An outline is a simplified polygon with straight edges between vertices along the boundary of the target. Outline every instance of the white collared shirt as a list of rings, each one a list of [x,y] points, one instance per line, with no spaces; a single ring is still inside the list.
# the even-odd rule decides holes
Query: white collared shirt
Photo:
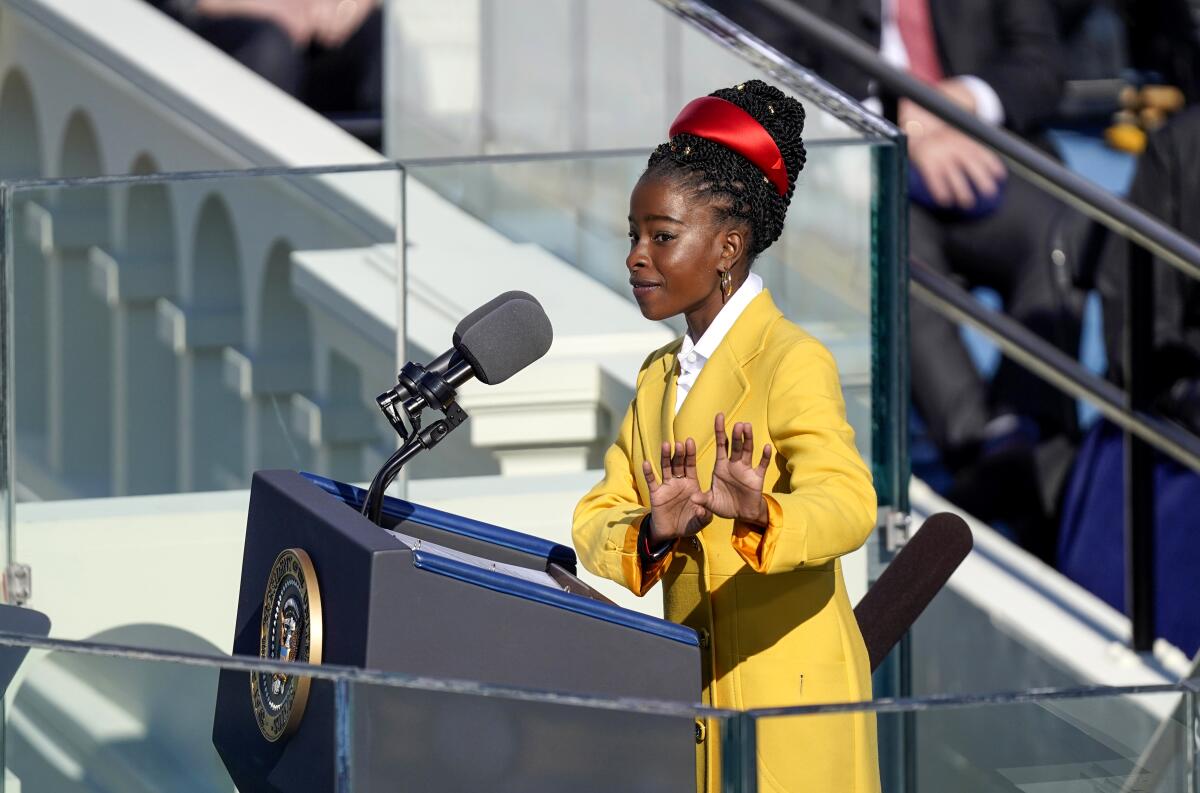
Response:
[[[728,300],[698,341],[693,342],[690,336],[685,333],[678,357],[679,370],[676,387],[675,413],[679,411],[704,366],[743,311],[764,288],[762,278],[754,273],[749,273],[746,279]]]

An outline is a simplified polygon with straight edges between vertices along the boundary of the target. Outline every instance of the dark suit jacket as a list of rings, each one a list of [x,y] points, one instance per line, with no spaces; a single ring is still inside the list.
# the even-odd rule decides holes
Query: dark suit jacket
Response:
[[[1150,136],[1147,149],[1140,159],[1129,193],[1129,200],[1194,240],[1200,240],[1200,202],[1197,198],[1200,184],[1200,107],[1193,107],[1176,116],[1168,125]],[[1154,358],[1150,368],[1155,393],[1160,396],[1182,378],[1200,378],[1200,283],[1157,259],[1154,264]],[[1125,335],[1125,316],[1124,297],[1128,287],[1129,244],[1122,238],[1110,233],[1095,280],[1102,302],[1109,377],[1119,384],[1124,384],[1123,346]],[[1200,409],[1193,408],[1199,418]]]
[[[946,76],[974,75],[986,81],[996,92],[1005,110],[1005,125],[1021,135],[1036,132],[1055,112],[1061,95],[1062,73],[1055,17],[1048,0],[929,0],[941,63]],[[871,94],[868,76],[831,53],[817,50],[791,24],[751,0],[710,0],[709,5],[758,37],[859,100]],[[882,25],[881,0],[792,0],[878,48]]]

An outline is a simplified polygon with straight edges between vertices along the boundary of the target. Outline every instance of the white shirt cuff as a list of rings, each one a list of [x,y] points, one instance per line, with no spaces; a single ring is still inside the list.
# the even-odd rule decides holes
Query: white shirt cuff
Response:
[[[959,75],[954,78],[962,83],[973,96],[975,104],[975,114],[980,120],[995,126],[1003,124],[1005,116],[1003,106],[995,90],[981,78],[973,75]]]

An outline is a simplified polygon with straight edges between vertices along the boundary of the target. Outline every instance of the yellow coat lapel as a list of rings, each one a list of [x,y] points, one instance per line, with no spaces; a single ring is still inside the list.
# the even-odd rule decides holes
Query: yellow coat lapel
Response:
[[[710,453],[714,445],[713,418],[722,411],[730,422],[749,394],[751,384],[745,370],[761,350],[771,325],[783,316],[772,300],[768,291],[764,290],[746,308],[706,363],[677,416],[674,411],[675,386],[679,345],[673,345],[657,360],[651,363],[637,392],[636,403],[643,454],[658,467],[661,442],[666,441],[673,443],[691,437],[696,440],[698,459]]]
[[[676,356],[681,342],[677,342],[657,359],[651,361],[636,392],[635,407],[637,422],[635,432],[640,435],[640,442],[644,459],[651,460],[657,472],[661,456],[660,447],[663,440],[673,440],[662,435],[661,427],[670,427],[674,412],[674,398],[676,377]],[[637,479],[640,483],[640,471]]]

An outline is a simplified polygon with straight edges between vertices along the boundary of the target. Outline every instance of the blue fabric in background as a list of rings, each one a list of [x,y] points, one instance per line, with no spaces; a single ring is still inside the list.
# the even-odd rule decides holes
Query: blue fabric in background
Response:
[[[1051,129],[1047,134],[1068,168],[1084,176],[1110,192],[1123,196],[1127,193],[1136,168],[1137,158],[1130,154],[1112,149],[1104,140],[1102,127],[1077,129]]]
[[[1058,549],[1058,567],[1062,572],[1124,614],[1124,540],[1123,432],[1103,418],[1095,423],[1081,447],[1065,491]],[[1155,472],[1156,513],[1155,540],[1155,609],[1158,634],[1192,657],[1200,647],[1200,610],[1197,606],[1197,579],[1200,574],[1200,476],[1169,459],[1158,456]]]

